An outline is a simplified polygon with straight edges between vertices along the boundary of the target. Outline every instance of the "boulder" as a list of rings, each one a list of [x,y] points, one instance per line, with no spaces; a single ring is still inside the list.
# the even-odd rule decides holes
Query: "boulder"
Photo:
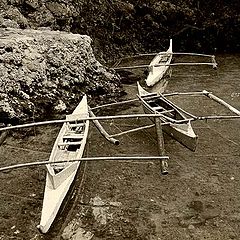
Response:
[[[19,29],[3,28],[0,31],[0,101],[0,122],[6,123],[16,121],[25,121],[33,118],[48,118],[56,114],[64,114],[70,112],[74,109],[85,92],[88,96],[88,98],[94,105],[94,100],[99,102],[99,100],[105,101],[120,95],[122,91],[119,79],[115,72],[106,68],[97,61],[93,53],[91,46],[91,39],[89,36],[57,31],[52,31],[44,29],[38,30],[27,29],[23,30]]]

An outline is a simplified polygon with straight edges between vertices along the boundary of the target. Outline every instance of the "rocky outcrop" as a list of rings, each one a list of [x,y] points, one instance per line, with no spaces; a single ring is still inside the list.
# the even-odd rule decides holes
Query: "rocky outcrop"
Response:
[[[0,122],[22,121],[31,118],[49,118],[51,114],[71,112],[80,100],[85,92],[88,96],[89,102],[99,101],[113,98],[119,96],[121,93],[120,83],[118,77],[112,72],[100,64],[95,58],[91,46],[91,38],[85,35],[73,34],[58,31],[42,30],[34,30],[28,29],[24,30],[16,29],[5,29],[1,28],[0,33]]]

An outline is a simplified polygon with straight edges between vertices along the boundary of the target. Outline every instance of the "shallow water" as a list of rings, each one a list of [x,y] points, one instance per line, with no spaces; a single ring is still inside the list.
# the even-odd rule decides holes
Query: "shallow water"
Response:
[[[211,205],[215,209],[220,205],[222,210],[221,214],[229,216],[238,210],[240,195],[239,161],[240,121],[235,120],[221,121],[214,120],[206,122],[194,122],[193,127],[199,137],[199,142],[196,152],[192,153],[170,138],[165,135],[165,147],[166,153],[170,158],[168,176],[161,177],[159,165],[152,161],[146,162],[95,162],[87,163],[81,171],[68,206],[56,222],[50,233],[44,236],[35,229],[40,219],[45,173],[44,168],[32,170],[24,170],[20,177],[17,171],[7,174],[0,173],[1,181],[0,186],[1,192],[2,214],[0,221],[2,227],[0,235],[0,239],[70,239],[98,240],[103,239],[133,239],[177,239],[188,239],[187,230],[180,228],[175,216],[181,217],[188,210],[187,203],[196,198],[196,192],[203,203],[209,204],[212,200],[216,202]],[[165,92],[187,92],[207,90],[223,99],[240,110],[240,55],[235,55],[217,55],[218,70],[213,70],[210,66],[187,67],[174,67]],[[92,124],[85,156],[135,156],[144,155],[152,156],[158,154],[154,129],[137,132],[119,137],[120,146],[112,145],[102,138]],[[0,151],[4,164],[20,162],[46,158],[54,141],[57,131],[56,126],[38,130],[38,135],[25,139],[8,138],[6,144],[14,146],[16,150],[8,151],[6,146],[1,146]],[[206,97],[175,96],[171,98],[178,105],[196,115],[204,115],[231,114],[227,109]],[[220,219],[216,224],[221,224],[220,228],[211,226],[211,222],[203,229],[199,228],[195,234],[195,238],[201,235],[207,239],[229,239],[229,220],[237,238],[240,237],[238,225],[230,220]],[[115,133],[145,124],[149,124],[149,120],[139,119],[108,121],[102,122],[109,133]],[[120,114],[139,113],[143,112],[140,104],[136,102],[123,107],[117,107],[109,108],[98,114]],[[137,90],[135,82],[131,81],[125,87],[127,94],[126,99],[136,98]],[[142,70],[137,70],[132,73],[134,78],[143,81],[144,75]],[[149,61],[142,59],[124,63],[129,65],[145,63]],[[38,152],[21,151],[25,148],[30,148]],[[183,58],[174,61],[188,61],[193,59]],[[163,227],[164,223],[160,224],[163,220],[169,222]],[[20,183],[19,187],[13,188]]]
[[[177,67],[172,70],[172,75],[165,92],[187,92],[207,90],[220,97],[236,107],[240,109],[240,88],[239,79],[240,55],[220,55],[215,57],[218,63],[218,70],[213,70],[210,66],[187,67]],[[199,136],[199,146],[195,154],[195,158],[205,156],[205,158],[211,156],[218,156],[225,154],[233,155],[237,153],[239,149],[239,141],[240,125],[239,121],[218,121],[214,120],[207,123],[193,123],[196,131]],[[148,131],[145,135],[141,133],[134,134],[138,139],[143,140],[145,147],[148,146],[148,152],[142,150],[142,145],[136,144],[133,135],[125,136],[121,138],[122,142],[129,143],[123,147],[109,149],[110,144],[103,144],[100,151],[92,151],[90,150],[99,147],[99,140],[90,140],[88,155],[122,154],[124,155],[146,153],[150,155],[157,154],[156,149],[152,149],[153,140]],[[176,96],[171,99],[176,102],[181,107],[197,115],[223,115],[227,114],[234,115],[222,106],[204,96],[200,97],[183,96]],[[167,137],[165,144],[166,150],[170,158],[180,158],[184,156],[185,161],[191,161],[194,155],[186,150]],[[102,213],[95,217],[96,222],[104,219],[104,226],[108,226],[107,222],[113,221],[114,211],[109,210],[109,202],[102,200],[103,207],[96,208]],[[125,130],[127,123],[128,127],[143,124],[144,120],[140,119],[137,124],[135,120],[125,121],[111,122],[108,131],[116,130],[121,131]],[[136,103],[126,109],[119,108],[109,109],[108,114],[125,114],[141,112],[141,107]],[[135,83],[130,84],[126,84],[125,88],[128,94],[127,98],[135,98],[137,89]],[[195,173],[190,173],[188,169],[184,174],[184,178],[190,178],[194,177]],[[82,234],[80,239],[94,239],[94,237],[88,238],[90,231],[86,231],[86,235]],[[143,73],[139,70],[134,72],[136,78],[141,78]],[[103,197],[105,190],[101,186],[99,191],[94,190]],[[108,183],[104,182],[99,182],[99,184],[104,184],[107,189],[111,184],[111,177]],[[78,234],[76,229],[71,231],[75,237]],[[150,187],[146,182],[145,190]],[[221,153],[219,153],[219,148],[215,145],[220,145]],[[81,226],[82,218],[78,218]],[[136,59],[133,63],[129,62],[129,64],[136,64]],[[96,209],[92,206],[93,213]],[[92,136],[96,136],[96,133],[92,133]],[[172,165],[170,163],[170,175]],[[73,217],[75,222],[77,219]],[[119,191],[122,191],[120,186]],[[189,59],[182,60],[188,61]]]

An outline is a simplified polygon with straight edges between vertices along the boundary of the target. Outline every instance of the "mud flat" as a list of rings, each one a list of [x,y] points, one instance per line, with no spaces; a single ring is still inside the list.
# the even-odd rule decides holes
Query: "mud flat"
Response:
[[[113,239],[149,239],[153,240],[162,239],[166,240],[175,239],[217,240],[236,239],[240,238],[240,203],[240,179],[239,174],[240,166],[239,161],[240,121],[223,121],[196,122],[193,126],[199,137],[199,142],[196,152],[191,152],[169,137],[165,135],[165,143],[166,153],[170,156],[169,167],[169,174],[165,176],[160,175],[160,163],[152,161],[142,162],[138,161],[126,162],[91,162],[83,164],[69,203],[48,235],[41,235],[36,228],[40,218],[45,178],[45,172],[44,167],[24,169],[1,173],[0,194],[1,201],[0,228],[0,239],[82,239],[86,240]],[[209,90],[239,109],[240,87],[238,83],[239,69],[239,56],[225,55],[217,57],[219,68],[215,73],[208,69],[174,69],[167,91]],[[0,148],[1,165],[7,165],[38,160],[47,160],[60,126],[49,126],[42,128],[37,128],[19,132],[12,132]],[[115,147],[102,138],[92,124],[85,156],[87,157],[96,156],[157,155],[157,141],[154,128],[119,137],[120,145]],[[221,106],[208,100],[200,98],[177,98],[173,99],[182,107],[192,112],[201,114],[210,113],[229,114]],[[103,121],[106,130],[112,133],[126,130],[136,126],[151,123],[146,119]],[[135,103],[127,106],[109,109],[97,114],[115,114],[138,113],[143,112],[140,103]],[[135,83],[123,85],[128,94],[125,98],[135,98],[137,89]]]

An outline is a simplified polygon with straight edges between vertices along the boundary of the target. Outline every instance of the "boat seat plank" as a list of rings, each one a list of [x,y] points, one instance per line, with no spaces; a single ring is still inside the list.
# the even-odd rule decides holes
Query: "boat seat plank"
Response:
[[[157,96],[157,93],[149,93],[145,95],[140,96],[143,98],[151,97],[156,96]]]
[[[76,134],[68,133],[70,134],[65,134],[63,137],[63,139],[79,139],[83,138],[84,134]]]
[[[68,142],[60,143],[59,142],[58,147],[65,146],[74,145],[78,145],[82,144],[82,141],[79,141],[75,142]]]
[[[164,109],[164,108],[160,106],[155,106],[157,107],[152,107],[153,109],[157,111],[158,110]]]
[[[51,164],[51,167],[54,167],[52,168],[60,170],[65,168],[66,166],[66,162],[62,163],[57,163],[53,164],[55,163]]]
[[[165,110],[158,113],[163,113],[161,114],[166,113],[171,113],[175,111],[176,110],[173,109],[169,110]]]
[[[83,127],[84,125],[84,123],[73,123],[69,122],[70,127]]]

